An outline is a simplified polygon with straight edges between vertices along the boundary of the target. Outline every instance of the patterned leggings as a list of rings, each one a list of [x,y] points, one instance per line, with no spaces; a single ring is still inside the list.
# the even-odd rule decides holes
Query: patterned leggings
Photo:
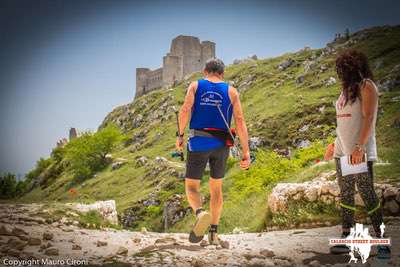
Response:
[[[361,197],[365,205],[367,211],[370,218],[376,235],[380,237],[380,226],[383,220],[379,200],[375,192],[373,182],[373,162],[368,160],[368,172],[364,173],[345,176],[341,175],[340,159],[336,158],[336,167],[338,182],[340,189],[340,205],[342,208],[342,228],[351,228],[354,224],[354,213],[356,209],[354,201],[355,189],[355,184],[356,184]]]

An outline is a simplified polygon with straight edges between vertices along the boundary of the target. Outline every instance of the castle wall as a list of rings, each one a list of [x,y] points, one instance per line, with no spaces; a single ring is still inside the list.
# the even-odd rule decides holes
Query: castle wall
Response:
[[[147,90],[149,91],[162,87],[163,68],[158,68],[158,69],[151,71],[147,74]]]
[[[168,54],[167,55],[163,57],[163,86],[166,87],[172,86],[175,82],[180,80],[183,78],[182,73],[182,64],[181,57]]]
[[[136,92],[135,97],[138,97],[147,93],[155,89],[159,88],[163,86],[163,69],[159,68],[155,70],[151,70],[146,68],[137,68],[136,71]]]
[[[146,68],[136,68],[136,89],[135,98],[144,94],[146,90],[147,86],[147,75],[150,71],[150,69]]]

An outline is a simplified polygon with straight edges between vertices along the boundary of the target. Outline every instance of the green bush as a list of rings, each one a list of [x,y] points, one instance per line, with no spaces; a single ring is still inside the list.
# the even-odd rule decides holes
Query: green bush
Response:
[[[112,151],[115,146],[125,139],[125,137],[117,127],[113,126],[107,126],[107,127],[95,133],[86,132],[79,137],[73,140],[65,146],[65,159],[69,162],[68,168],[72,173],[75,179],[81,181],[90,177],[96,172],[106,167],[109,162],[107,160],[106,155]]]
[[[26,188],[26,182],[24,181],[17,181],[15,175],[10,173],[8,173],[1,176],[0,177],[0,199],[10,199],[19,196],[25,192]]]
[[[28,173],[26,175],[26,179],[29,181],[34,180],[48,167],[52,164],[53,160],[52,158],[44,159],[45,158],[40,158],[36,163],[36,164],[35,168]]]
[[[66,149],[64,148],[66,147],[57,147],[52,150],[51,156],[57,163],[61,162],[64,158]]]
[[[15,175],[9,173],[0,177],[0,197],[3,199],[7,199],[15,197],[16,193],[16,187],[17,183]]]
[[[257,158],[255,163],[249,170],[240,172],[232,177],[234,181],[233,188],[232,186],[230,196],[240,199],[246,198],[249,194],[264,191],[267,186],[285,178],[288,173],[292,173],[297,169],[289,159],[283,157],[272,151],[259,151],[257,154]]]
[[[25,180],[23,181],[18,181],[15,188],[15,196],[20,196],[24,194],[25,192],[26,194],[27,186],[27,181]]]
[[[321,141],[316,141],[310,146],[306,148],[302,148],[296,151],[295,152],[292,158],[292,162],[293,160],[297,166],[301,167],[304,167],[312,162],[316,160],[322,160],[326,147],[326,145]]]
[[[303,168],[305,166],[318,159],[322,159],[323,154],[325,150],[325,146],[323,142],[317,141],[307,148],[303,148],[293,152],[293,156],[291,159],[281,156],[272,151],[258,151],[255,162],[248,171],[239,172],[232,177],[234,183],[230,193],[231,196],[237,198],[238,201],[249,196],[248,194],[264,192],[266,189],[271,188],[278,182],[286,179]]]
[[[149,206],[146,208],[146,212],[150,215],[148,216],[154,217],[158,217],[156,216],[161,215],[162,211],[162,210],[160,206]]]

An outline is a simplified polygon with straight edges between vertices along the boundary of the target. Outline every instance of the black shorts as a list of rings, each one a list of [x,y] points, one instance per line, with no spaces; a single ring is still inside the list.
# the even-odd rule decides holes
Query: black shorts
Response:
[[[227,159],[229,155],[229,147],[225,146],[223,147],[205,152],[193,152],[189,151],[187,152],[186,173],[185,177],[192,179],[201,179],[207,164],[209,161],[210,171],[210,176],[215,179],[224,178]]]

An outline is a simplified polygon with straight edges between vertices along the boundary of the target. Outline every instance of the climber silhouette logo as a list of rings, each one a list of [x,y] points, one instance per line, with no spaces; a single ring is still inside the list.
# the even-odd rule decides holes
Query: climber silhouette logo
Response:
[[[350,258],[349,263],[353,262],[357,263],[358,259],[354,256],[357,254],[360,256],[362,263],[366,263],[371,251],[371,247],[375,245],[385,245],[387,246],[391,244],[391,240],[383,237],[385,226],[382,222],[381,227],[381,238],[373,238],[369,233],[369,228],[364,228],[363,224],[359,224],[357,223],[355,227],[351,228],[350,233],[346,238],[342,239],[330,239],[329,242],[330,245],[334,245],[343,244],[350,248],[350,253],[349,251]]]

